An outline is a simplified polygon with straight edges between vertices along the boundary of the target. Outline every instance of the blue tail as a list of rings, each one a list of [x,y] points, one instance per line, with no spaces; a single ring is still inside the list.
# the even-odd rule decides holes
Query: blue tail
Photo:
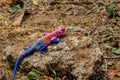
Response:
[[[27,50],[26,52],[21,55],[20,56],[17,60],[14,67],[14,72],[13,73],[12,80],[15,80],[16,73],[18,66],[22,59],[23,59],[31,54],[35,52],[35,50],[29,50],[31,51]]]

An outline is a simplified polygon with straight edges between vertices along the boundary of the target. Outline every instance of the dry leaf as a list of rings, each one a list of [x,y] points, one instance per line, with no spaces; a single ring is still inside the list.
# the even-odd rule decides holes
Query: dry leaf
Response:
[[[108,74],[110,78],[114,78],[115,77],[117,73],[114,71],[116,71],[116,67],[114,65],[112,68],[111,66],[108,70]]]
[[[66,77],[68,76],[63,76],[61,80],[66,80]]]
[[[12,5],[15,4],[15,0],[0,0],[0,4],[8,5]]]
[[[13,20],[13,25],[20,25],[24,16],[24,15],[26,11],[26,7],[27,6],[23,5],[23,9],[20,14],[19,16],[15,17],[14,22]]]
[[[32,0],[34,5],[38,5],[38,0]]]
[[[119,77],[120,77],[120,72],[115,75]]]

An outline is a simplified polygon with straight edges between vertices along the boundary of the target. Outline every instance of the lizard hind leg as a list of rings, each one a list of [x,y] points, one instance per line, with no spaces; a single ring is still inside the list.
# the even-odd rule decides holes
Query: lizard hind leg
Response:
[[[47,50],[48,45],[44,44],[42,44],[39,48],[39,52],[42,54],[46,53],[45,52],[45,50]]]

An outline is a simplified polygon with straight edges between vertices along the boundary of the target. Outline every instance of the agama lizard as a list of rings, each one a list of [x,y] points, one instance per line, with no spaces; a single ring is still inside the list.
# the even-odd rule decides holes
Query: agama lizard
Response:
[[[42,54],[44,54],[45,51],[50,44],[58,43],[61,41],[56,39],[61,36],[65,31],[65,29],[63,28],[59,28],[54,31],[50,33],[44,34],[44,36],[43,37],[39,39],[31,45],[30,46],[26,48],[24,53],[20,55],[20,58],[19,56],[15,64],[14,68],[13,77],[12,75],[12,80],[15,80],[16,73],[18,66],[22,59],[23,59],[28,56],[32,54],[36,51],[38,51]]]

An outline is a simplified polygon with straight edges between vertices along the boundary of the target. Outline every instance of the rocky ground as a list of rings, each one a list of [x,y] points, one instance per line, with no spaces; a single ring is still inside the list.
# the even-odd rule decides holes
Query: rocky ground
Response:
[[[66,30],[65,34],[60,38],[61,42],[57,44],[49,46],[48,50],[44,56],[40,56],[38,52],[24,59],[21,63],[17,72],[16,80],[28,80],[27,75],[27,73],[33,69],[37,70],[41,75],[42,75],[40,80],[57,80],[56,77],[58,77],[62,80],[115,80],[119,80],[120,78],[119,72],[120,62],[119,64],[120,57],[119,55],[115,55],[112,51],[113,47],[119,49],[120,47],[120,4],[119,0],[115,0],[115,6],[116,4],[115,10],[114,10],[112,15],[109,14],[106,10],[105,2],[106,4],[110,1],[108,0],[83,0],[79,1],[71,0],[72,1],[64,0],[59,1],[51,0],[37,0],[39,1],[39,5],[35,5],[32,1],[27,0],[23,0],[25,4],[30,4],[30,9],[29,11],[28,9],[23,18],[21,25],[17,26],[12,26],[12,22],[15,17],[15,16],[19,14],[19,12],[11,12],[9,6],[4,5],[0,4],[0,33],[1,31],[0,38],[0,79],[3,80],[11,80],[11,79],[13,72],[13,67],[18,56],[24,52],[24,48],[29,45],[42,36],[44,32],[50,32],[57,28],[59,25],[63,25]]]

